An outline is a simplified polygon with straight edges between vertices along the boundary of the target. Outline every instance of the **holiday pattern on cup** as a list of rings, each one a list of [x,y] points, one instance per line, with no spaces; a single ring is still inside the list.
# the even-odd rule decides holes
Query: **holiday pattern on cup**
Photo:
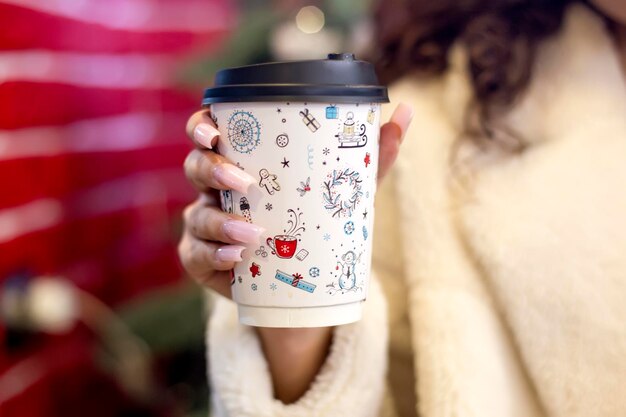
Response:
[[[311,169],[312,171],[314,164],[314,148],[311,144],[307,145],[307,161],[309,169]]]
[[[283,148],[287,146],[289,143],[289,138],[287,134],[283,133],[280,133],[276,138],[276,143],[279,147]]]
[[[250,267],[249,270],[252,275],[253,279],[254,278],[261,275],[262,274],[260,265],[254,262],[253,262]]]
[[[349,168],[341,170],[334,170],[327,175],[327,180],[323,182],[322,188],[323,192],[324,208],[330,213],[332,213],[332,217],[350,217],[359,204],[363,195],[362,188],[362,180],[358,172]]]
[[[297,190],[302,198],[307,192],[311,191],[310,182],[310,177],[311,176],[307,177],[306,181],[300,182],[300,187],[297,188]]]
[[[280,281],[290,285],[295,288],[297,288],[310,293],[313,293],[317,285],[303,280],[301,275],[299,273],[291,274],[291,275],[277,269],[276,273],[275,278]]]
[[[337,119],[338,117],[338,110],[336,106],[334,105],[330,105],[325,108],[326,119]]]
[[[237,302],[252,305],[291,306],[298,307],[351,302],[365,299],[370,266],[372,214],[376,176],[379,108],[377,104],[284,103],[255,103],[221,104],[211,110],[226,126],[218,126],[221,132],[220,153],[247,172],[257,173],[257,181],[245,195],[235,191],[222,191],[222,208],[266,229],[262,242],[249,248],[243,261],[235,265],[233,296]],[[232,133],[231,139],[222,129]]]
[[[338,137],[339,144],[339,148],[360,148],[367,145],[367,141],[366,128],[365,124],[359,124],[354,119],[354,114],[351,110],[347,115],[340,132],[334,136]]]
[[[272,254],[284,259],[290,259],[295,255],[301,235],[306,231],[305,224],[301,219],[302,213],[289,208],[288,212],[289,216],[288,222],[288,228],[283,230],[283,234],[278,235],[266,238],[266,243],[271,249]]]
[[[303,123],[313,132],[315,132],[319,129],[321,125],[320,124],[315,117],[311,114],[310,115],[309,109],[305,109],[299,113],[302,118]]]
[[[367,121],[371,126],[374,122],[375,118],[375,109],[374,107],[370,107],[367,117]]]
[[[233,149],[238,152],[243,153],[250,153],[261,143],[261,126],[258,120],[250,111],[235,111],[228,120],[228,125],[227,136]]]
[[[263,187],[271,195],[273,195],[275,191],[280,191],[280,185],[277,180],[277,176],[271,173],[266,169],[261,169],[259,172],[260,179],[259,186]]]
[[[250,209],[250,205],[247,198],[245,197],[241,197],[240,200],[240,211],[242,215],[248,223],[253,223],[252,220]]]
[[[340,261],[337,262],[337,269],[340,269],[341,273],[337,282],[333,282],[327,285],[328,289],[328,292],[333,293],[337,291],[343,292],[352,291],[356,291],[360,289],[357,285],[357,281],[356,268],[362,254],[361,252],[358,256],[351,250],[343,254]]]
[[[234,203],[233,199],[232,190],[222,190],[220,193],[221,204],[222,210],[230,214],[234,213]]]

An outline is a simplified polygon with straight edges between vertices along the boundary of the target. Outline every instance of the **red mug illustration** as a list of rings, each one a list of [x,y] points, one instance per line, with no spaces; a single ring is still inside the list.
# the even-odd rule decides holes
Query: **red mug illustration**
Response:
[[[272,254],[276,255],[280,258],[288,259],[293,257],[296,252],[297,244],[297,237],[289,235],[278,235],[273,238],[267,238],[266,242],[268,246],[272,249]]]

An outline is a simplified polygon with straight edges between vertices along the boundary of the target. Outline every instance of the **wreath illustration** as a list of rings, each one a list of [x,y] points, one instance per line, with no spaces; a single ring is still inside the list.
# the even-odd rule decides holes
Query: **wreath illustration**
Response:
[[[245,111],[236,111],[228,118],[227,136],[234,150],[241,153],[251,153],[260,143],[260,139],[261,125],[252,113]]]
[[[347,169],[343,170],[334,170],[327,176],[328,180],[323,182],[323,197],[326,211],[332,212],[332,217],[351,217],[353,212],[359,203],[362,195],[363,195],[360,174],[354,170]],[[346,187],[340,193],[339,188],[343,185],[348,185],[349,192],[346,196]]]

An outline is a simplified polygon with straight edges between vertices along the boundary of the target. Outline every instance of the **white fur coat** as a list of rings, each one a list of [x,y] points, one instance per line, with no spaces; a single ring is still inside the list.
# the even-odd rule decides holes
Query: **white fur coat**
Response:
[[[415,106],[415,116],[394,172],[380,190],[374,265],[376,275],[362,322],[336,328],[331,354],[308,392],[297,403],[286,406],[273,398],[271,380],[257,339],[250,329],[237,323],[235,306],[224,300],[217,301],[208,331],[210,374],[214,412],[217,416],[338,416],[420,415],[426,417],[478,416],[485,417],[626,417],[626,85],[614,47],[600,19],[581,6],[571,8],[561,33],[541,47],[529,90],[507,119],[507,125],[531,143],[522,154],[513,155],[477,150],[468,145],[453,153],[463,127],[463,112],[471,96],[461,48],[453,49],[451,68],[444,77],[425,83],[406,78],[391,89],[392,104],[403,101]],[[414,375],[393,383],[412,363]],[[394,298],[387,309],[383,294]],[[391,362],[386,359],[390,339]]]

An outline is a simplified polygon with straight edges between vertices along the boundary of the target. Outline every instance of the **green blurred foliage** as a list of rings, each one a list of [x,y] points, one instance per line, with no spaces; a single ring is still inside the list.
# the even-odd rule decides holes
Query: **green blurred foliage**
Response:
[[[118,309],[117,313],[135,335],[144,341],[155,355],[174,352],[186,349],[192,346],[199,346],[204,344],[205,317],[204,294],[198,286],[191,284],[186,284],[181,286],[166,288],[149,294]]]

